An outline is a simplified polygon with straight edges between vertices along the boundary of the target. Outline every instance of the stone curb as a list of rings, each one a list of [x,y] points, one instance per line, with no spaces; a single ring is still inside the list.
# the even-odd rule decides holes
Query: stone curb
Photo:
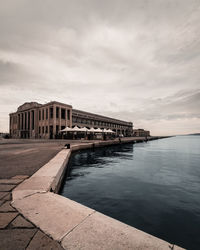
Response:
[[[74,151],[96,147],[100,147],[120,143],[117,141],[100,141],[102,142],[88,143],[83,143],[75,145],[72,145],[71,149],[63,149],[53,158],[33,175],[24,181],[15,188],[12,193],[13,199],[12,204],[20,213],[43,231],[54,239],[61,243],[64,249],[150,249],[184,249],[150,235],[109,217],[60,195],[56,194],[59,190],[63,178],[66,170],[68,161],[72,152]],[[121,143],[133,142],[133,140],[123,140]]]

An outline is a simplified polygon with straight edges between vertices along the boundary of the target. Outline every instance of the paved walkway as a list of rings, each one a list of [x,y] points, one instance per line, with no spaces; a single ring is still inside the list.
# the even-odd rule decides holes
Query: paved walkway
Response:
[[[60,244],[49,237],[20,214],[17,210],[12,207],[11,203],[12,197],[11,193],[13,189],[25,179],[29,177],[33,174],[45,164],[61,150],[66,143],[77,144],[83,141],[55,140],[50,141],[48,140],[14,140],[0,140],[0,250],[21,250],[25,249],[32,250],[38,249],[45,250],[58,250],[63,249]],[[88,141],[84,141],[85,144]]]
[[[38,249],[45,250],[61,250],[63,249],[60,244],[49,237],[34,225],[26,219],[15,209],[10,204],[12,199],[11,192],[15,187],[29,176],[24,176],[16,176],[10,179],[0,179],[0,250],[21,250],[25,249],[30,250],[34,250]]]
[[[25,249],[32,250],[38,249],[47,250],[52,249],[59,250],[63,249],[60,244],[49,237],[26,219],[15,209],[10,204],[12,199],[11,192],[13,189],[25,179],[29,177],[53,157],[62,149],[66,142],[53,141],[51,142],[47,141],[17,140],[1,140],[0,143],[0,250],[21,250]]]
[[[35,140],[10,139],[6,140],[0,140],[0,178],[10,178],[16,175],[26,175],[31,176],[58,153],[62,149],[66,143],[76,144],[82,142],[78,140],[74,141],[66,140]]]

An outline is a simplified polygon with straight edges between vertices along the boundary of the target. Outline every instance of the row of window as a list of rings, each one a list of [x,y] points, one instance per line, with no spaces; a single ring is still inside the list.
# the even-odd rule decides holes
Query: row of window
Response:
[[[76,118],[78,117],[73,117],[73,122],[76,123],[88,124],[100,126],[113,127],[118,128],[122,128],[125,126],[117,124],[116,124],[105,122],[99,121],[95,121],[86,119]]]
[[[10,124],[13,124],[11,123],[16,124],[17,122],[17,116],[10,116]]]
[[[53,126],[51,126],[50,125],[51,129],[49,129],[49,126],[44,126],[39,126],[39,132],[38,130],[39,134],[47,134],[52,130],[53,133]],[[65,128],[65,126],[62,126],[56,125],[56,134],[58,134],[60,130],[61,130]]]
[[[49,133],[48,132],[48,126],[44,126],[40,127],[39,125],[39,134]]]
[[[34,129],[34,116],[35,114],[33,109],[32,111],[26,112],[21,113],[16,116],[10,117],[10,125],[13,124],[17,124],[18,130],[24,130],[24,129],[26,130],[32,128],[30,129]]]
[[[48,112],[49,114],[50,119],[52,119],[54,115],[53,108],[54,107],[50,107],[48,110],[48,108],[40,110],[39,111],[39,120],[45,120],[45,117],[47,121],[48,118]],[[66,119],[66,109],[58,107],[56,107],[56,118]],[[70,110],[67,110],[67,119],[70,120]]]

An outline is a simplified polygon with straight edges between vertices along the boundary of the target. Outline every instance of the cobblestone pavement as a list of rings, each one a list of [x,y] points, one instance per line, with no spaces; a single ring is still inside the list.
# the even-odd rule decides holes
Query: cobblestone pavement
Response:
[[[20,214],[16,209],[12,207],[11,203],[12,197],[11,191],[19,184],[25,179],[29,177],[27,176],[23,175],[19,175],[9,179],[0,179],[0,250],[21,250],[25,249],[30,250],[64,250],[59,243],[53,240]]]

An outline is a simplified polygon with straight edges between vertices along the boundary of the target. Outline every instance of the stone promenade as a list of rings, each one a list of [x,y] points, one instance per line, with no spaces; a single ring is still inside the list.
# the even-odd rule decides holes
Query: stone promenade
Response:
[[[54,140],[48,141],[50,140],[0,140],[0,250],[21,250],[26,249],[30,250],[39,249],[37,250],[63,249],[59,243],[51,238],[25,218],[11,205],[12,197],[12,190],[18,185],[31,176],[54,157],[64,146],[67,142],[75,146],[81,145],[83,141]],[[84,143],[90,142],[90,143],[95,141],[84,141]],[[123,138],[123,142],[129,139]]]
[[[10,203],[12,198],[11,195],[11,191],[19,184],[29,176],[19,175],[9,179],[0,179],[0,250],[21,250],[25,249],[30,250],[40,249],[44,249],[48,250],[49,249],[61,250],[63,249],[58,242],[54,241],[21,215],[19,214],[17,210],[12,207]]]
[[[59,250],[63,249],[58,242],[54,241],[26,219],[13,208],[10,203],[12,199],[11,192],[16,186],[29,177],[45,164],[61,150],[65,144],[71,141],[57,141],[11,140],[0,140],[0,250],[21,250],[25,249],[32,250],[38,249],[47,250],[52,249]]]

